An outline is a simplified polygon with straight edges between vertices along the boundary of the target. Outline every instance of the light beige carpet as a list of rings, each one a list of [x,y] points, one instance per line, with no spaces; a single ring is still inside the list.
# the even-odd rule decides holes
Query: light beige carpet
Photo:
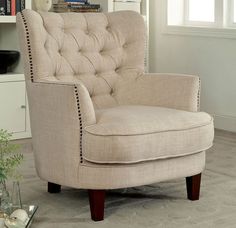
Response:
[[[105,221],[96,223],[91,221],[87,194],[86,190],[79,190],[66,188],[62,188],[62,193],[51,195],[46,192],[46,182],[40,180],[37,176],[35,171],[32,152],[31,141],[21,141],[25,155],[25,161],[23,169],[24,179],[21,184],[23,203],[38,204],[39,208],[31,228],[73,228],[132,228],[150,227],[161,228],[221,228],[236,228],[236,134],[226,133],[228,132],[217,131],[215,139],[214,147],[207,152],[207,164],[206,169],[203,175],[200,201],[193,202],[186,200],[185,178],[164,183],[159,183],[147,186],[123,190],[108,192],[106,200]]]

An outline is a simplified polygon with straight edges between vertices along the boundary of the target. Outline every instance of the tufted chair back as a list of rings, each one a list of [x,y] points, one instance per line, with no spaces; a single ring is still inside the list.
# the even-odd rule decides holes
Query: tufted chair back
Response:
[[[26,36],[27,45],[21,45],[26,47],[24,51],[30,55],[24,60],[27,84],[36,81],[48,81],[71,82],[81,81],[87,89],[92,100],[95,108],[105,108],[117,105],[116,96],[116,91],[119,86],[127,81],[134,80],[144,71],[144,58],[145,28],[143,20],[141,16],[134,12],[123,11],[105,14],[103,13],[62,13],[62,14],[43,12],[38,13],[30,10],[25,10],[22,14],[24,29],[26,34],[21,34],[21,37]]]

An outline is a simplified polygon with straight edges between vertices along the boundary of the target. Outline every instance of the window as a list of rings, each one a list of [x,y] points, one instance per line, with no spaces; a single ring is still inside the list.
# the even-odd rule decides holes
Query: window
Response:
[[[213,27],[217,28],[232,27],[236,27],[236,0],[168,0],[168,20],[167,24],[170,25],[185,26]]]
[[[236,0],[234,0],[233,3],[233,23],[236,23]]]
[[[215,0],[188,0],[187,3],[186,8],[187,6],[187,15],[185,16],[189,17],[186,19],[190,21],[207,22],[215,22]]]

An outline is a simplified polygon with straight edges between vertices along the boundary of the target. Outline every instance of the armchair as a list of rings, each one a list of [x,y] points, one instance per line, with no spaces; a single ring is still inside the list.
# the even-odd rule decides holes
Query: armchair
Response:
[[[206,113],[199,111],[200,82],[197,76],[162,74],[144,74],[144,57],[145,27],[142,17],[135,12],[125,11],[110,13],[85,14],[67,13],[62,14],[39,12],[25,10],[17,15],[17,24],[20,40],[21,52],[23,57],[29,105],[36,169],[39,177],[48,182],[48,191],[53,194],[61,191],[61,185],[89,190],[89,196],[91,216],[94,221],[103,220],[104,210],[105,190],[139,186],[173,179],[186,177],[188,200],[199,200],[201,174],[205,165],[205,152],[212,144],[214,134],[212,117]]]

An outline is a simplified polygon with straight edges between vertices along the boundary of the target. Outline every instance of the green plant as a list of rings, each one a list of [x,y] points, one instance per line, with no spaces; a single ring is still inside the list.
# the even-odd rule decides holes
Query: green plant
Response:
[[[22,176],[17,172],[17,169],[21,163],[23,159],[23,155],[16,152],[19,148],[19,145],[13,144],[10,141],[12,134],[6,131],[7,130],[0,129],[0,182],[2,182],[10,178],[14,179],[18,179]]]

